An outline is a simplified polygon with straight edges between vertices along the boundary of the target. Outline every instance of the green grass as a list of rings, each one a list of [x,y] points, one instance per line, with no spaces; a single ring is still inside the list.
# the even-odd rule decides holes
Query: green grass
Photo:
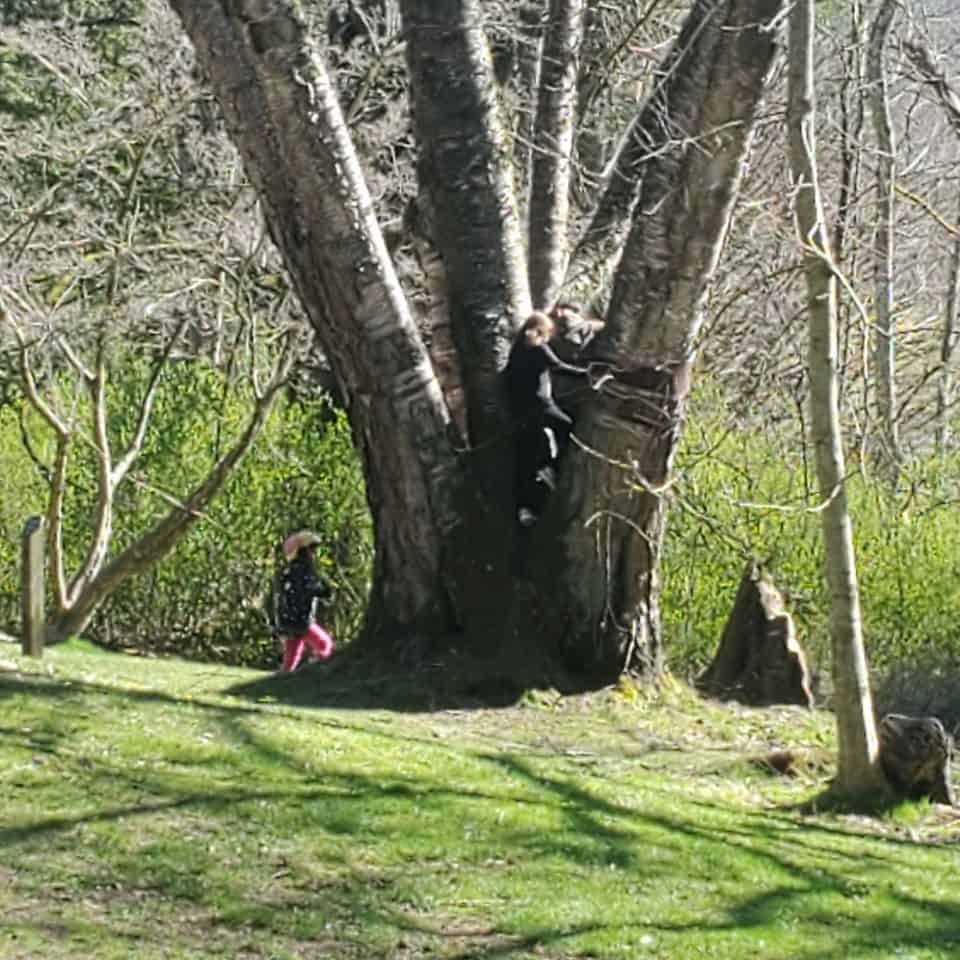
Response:
[[[588,697],[561,699],[547,690],[495,711],[464,702],[429,712],[413,710],[402,694],[412,679],[372,677],[358,694],[335,670],[322,667],[280,679],[240,669],[105,654],[80,646],[59,647],[37,663],[0,645],[0,957],[5,958],[474,958],[835,958],[954,958],[960,950],[960,897],[955,882],[958,828],[951,814],[918,804],[876,819],[808,812],[829,771],[833,735],[830,717],[790,708],[758,710],[701,703],[679,684],[650,697],[627,686]],[[799,776],[770,776],[755,760],[775,748],[792,749]],[[366,707],[373,690],[407,708],[390,711]]]

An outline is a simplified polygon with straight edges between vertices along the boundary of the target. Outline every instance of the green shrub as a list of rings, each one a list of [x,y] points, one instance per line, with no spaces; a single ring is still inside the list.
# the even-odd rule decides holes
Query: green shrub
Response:
[[[713,656],[746,563],[756,560],[772,573],[796,621],[799,639],[820,672],[829,671],[828,600],[823,576],[820,522],[811,451],[805,455],[792,430],[775,436],[760,429],[730,429],[731,418],[707,384],[695,400],[679,454],[664,548],[662,613],[669,658],[676,672],[690,676],[702,670]],[[952,693],[960,657],[960,515],[955,506],[960,478],[960,458],[930,456],[905,469],[895,490],[867,474],[852,471],[847,488],[853,528],[867,652],[880,710],[937,711],[946,718],[960,720],[960,697]]]
[[[201,520],[171,554],[144,575],[127,582],[99,612],[87,635],[109,646],[128,646],[226,662],[268,666],[276,661],[267,608],[280,540],[292,529],[309,526],[321,536],[323,571],[335,587],[335,599],[324,617],[339,642],[349,641],[360,621],[367,593],[372,546],[363,482],[345,416],[325,399],[291,394],[277,403],[259,439]],[[243,390],[228,386],[220,374],[202,362],[177,362],[170,367],[157,394],[147,440],[132,475],[117,493],[111,554],[128,545],[194,487],[232,443],[249,413],[250,398]],[[19,440],[18,413],[13,405],[0,412],[0,444],[8,477],[14,477],[14,497],[5,499],[1,518],[9,535],[0,558],[0,595],[7,624],[16,618],[18,531],[26,514],[40,509],[39,484]],[[93,453],[88,445],[76,445],[64,511],[65,554],[68,570],[76,569],[86,545],[96,493]],[[115,450],[120,450],[134,428],[137,404],[147,375],[145,363],[133,361],[117,365],[111,377],[109,433]],[[49,456],[49,439],[30,416],[26,417],[36,450]]]

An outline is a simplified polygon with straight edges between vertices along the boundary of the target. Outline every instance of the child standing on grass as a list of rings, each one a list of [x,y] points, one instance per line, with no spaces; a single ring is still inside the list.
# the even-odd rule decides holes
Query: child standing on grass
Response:
[[[321,541],[317,535],[309,531],[300,531],[287,537],[283,544],[283,552],[287,563],[280,579],[277,607],[277,630],[283,642],[282,672],[295,671],[302,659],[305,649],[309,647],[311,660],[329,658],[333,649],[333,640],[329,633],[315,621],[315,601],[326,599],[330,593],[329,585],[316,574],[315,549]]]

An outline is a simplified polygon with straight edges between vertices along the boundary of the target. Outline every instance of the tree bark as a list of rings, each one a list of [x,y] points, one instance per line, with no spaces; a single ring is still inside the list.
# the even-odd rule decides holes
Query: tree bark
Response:
[[[444,628],[456,621],[449,544],[458,523],[459,466],[450,436],[450,415],[387,253],[360,167],[328,77],[290,0],[169,0],[182,21],[220,103],[233,140],[260,195],[268,225],[347,402],[353,434],[363,460],[375,535],[375,557],[370,599],[363,636],[368,639],[390,637],[395,644],[422,629]]]
[[[797,704],[813,708],[814,704],[806,658],[797,640],[792,617],[786,609],[782,596],[769,577],[754,564],[750,564],[742,577],[733,607],[725,625],[716,654],[708,667],[697,680],[697,687],[720,699],[734,699],[751,705]]]
[[[567,273],[565,292],[587,303],[612,273],[619,258],[642,191],[645,171],[654,158],[667,151],[683,155],[690,146],[684,140],[684,133],[691,129],[691,113],[696,111],[698,94],[704,90],[704,71],[709,70],[715,46],[720,34],[726,3],[715,0],[696,0],[659,72],[659,79],[644,106],[625,133],[597,204],[574,250]]]
[[[781,10],[782,0],[728,0],[703,29],[715,35],[710,43],[695,43],[676,69],[662,113],[676,147],[661,151],[647,162],[642,196],[615,281],[607,324],[587,353],[593,359],[611,364],[616,377],[586,404],[576,427],[577,442],[562,470],[560,485],[536,544],[534,621],[548,631],[568,662],[600,678],[612,678],[625,668],[655,678],[664,668],[658,608],[658,569],[672,459],[680,431],[706,295],[728,225],[759,103],[774,60],[776,45],[768,25]]]
[[[568,247],[569,197],[578,87],[579,54],[583,33],[585,0],[550,0],[547,27],[544,41],[535,127],[535,140],[529,209],[528,257],[532,303],[537,310],[549,310],[557,299],[564,277]]]
[[[530,311],[530,295],[510,165],[509,140],[499,115],[497,87],[478,0],[403,0],[401,7],[407,43],[421,187],[429,194],[432,208],[434,241],[444,260],[453,334],[460,357],[466,391],[470,443],[477,445],[499,441],[510,428],[499,388],[499,373],[505,365],[513,333]]]
[[[529,222],[530,196],[534,138],[542,57],[545,5],[543,0],[534,0],[523,5],[520,11],[521,26],[518,41],[518,58],[515,76],[517,106],[513,126],[514,145],[513,153],[514,181],[518,199],[519,220],[522,225]]]
[[[789,122],[791,167],[794,181],[796,224],[803,244],[809,328],[809,369],[811,400],[811,420],[820,495],[823,503],[820,513],[823,533],[825,570],[830,596],[830,628],[838,737],[838,767],[836,786],[843,793],[859,793],[878,788],[883,782],[862,631],[851,524],[846,499],[844,459],[839,421],[836,318],[837,308],[836,280],[817,177],[815,145],[815,111],[812,42],[814,27],[814,0],[797,0],[790,14]]]
[[[883,0],[871,27],[869,40],[868,69],[871,108],[877,142],[876,179],[877,197],[874,236],[874,288],[876,317],[875,321],[873,362],[876,396],[876,407],[880,430],[880,444],[877,459],[887,477],[895,479],[900,458],[896,409],[894,293],[893,284],[894,233],[895,139],[890,111],[888,84],[885,60],[885,50],[898,0]]]

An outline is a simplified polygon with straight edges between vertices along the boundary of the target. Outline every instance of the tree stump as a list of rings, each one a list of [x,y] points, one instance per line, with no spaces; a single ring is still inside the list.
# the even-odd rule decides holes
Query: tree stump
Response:
[[[813,707],[810,677],[805,656],[796,638],[792,616],[785,610],[782,596],[766,576],[751,564],[743,575],[732,610],[723,631],[719,647],[712,663],[697,681],[697,686],[705,692],[721,699],[734,699],[750,705],[796,704]]]
[[[955,804],[951,781],[950,761],[952,752],[952,743],[940,720],[934,717],[917,718],[899,714],[888,714],[882,719],[879,731],[881,764],[885,775],[893,788],[902,795],[911,799],[928,797],[936,803]]]

